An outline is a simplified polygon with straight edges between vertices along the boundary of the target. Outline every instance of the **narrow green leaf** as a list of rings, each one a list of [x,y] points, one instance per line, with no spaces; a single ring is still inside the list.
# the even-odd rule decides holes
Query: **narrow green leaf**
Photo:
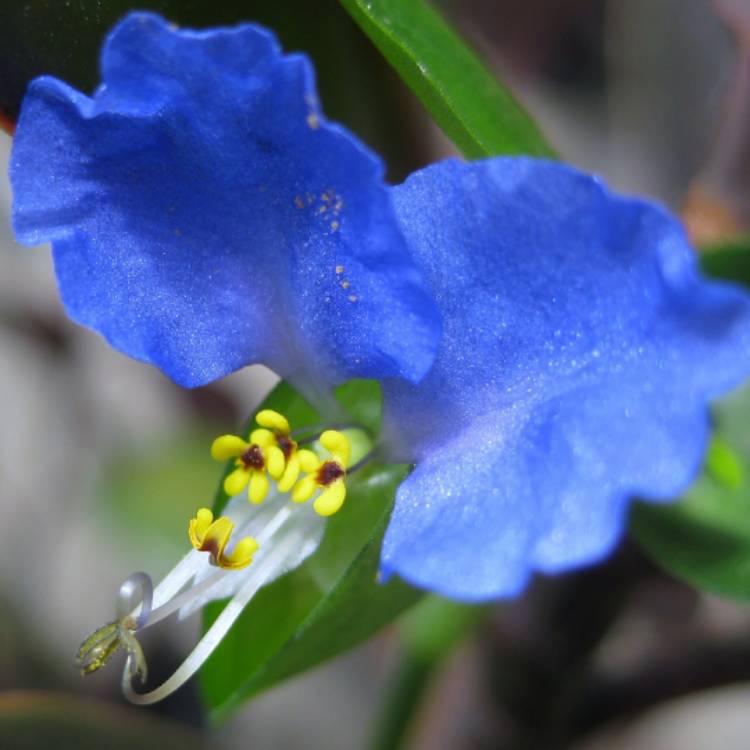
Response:
[[[540,156],[554,156],[554,152],[533,121],[505,87],[501,85],[435,10],[424,0],[339,0],[344,7],[417,95],[437,123],[467,157],[478,158],[501,154],[528,154]]]
[[[746,386],[714,407],[715,436],[707,457],[706,470],[680,503],[664,506],[640,503],[633,508],[630,530],[646,552],[659,564],[677,577],[701,589],[732,598],[750,601],[750,428],[750,387]]]
[[[351,647],[369,636],[419,599],[421,593],[396,580],[382,586],[377,580],[381,542],[390,514],[395,491],[407,470],[405,466],[387,466],[375,463],[349,477],[346,503],[341,511],[329,519],[321,546],[303,565],[262,589],[245,610],[201,672],[201,682],[205,703],[213,720],[218,720],[246,699]],[[338,398],[358,422],[373,431],[379,426],[380,398],[377,383],[355,381],[338,390]],[[318,416],[288,385],[280,384],[262,406],[282,411],[296,427],[316,423]],[[209,626],[224,606],[220,603],[207,606],[205,626]],[[227,498],[219,491],[216,507],[221,508]]]

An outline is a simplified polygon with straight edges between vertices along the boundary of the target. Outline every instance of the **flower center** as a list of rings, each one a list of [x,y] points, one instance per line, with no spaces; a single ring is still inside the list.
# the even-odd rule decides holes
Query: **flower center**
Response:
[[[319,485],[324,486],[328,486],[345,475],[345,471],[339,463],[335,461],[325,461],[318,470],[316,480]]]
[[[251,444],[239,457],[239,459],[245,469],[254,469],[260,471],[265,467],[265,460],[261,448],[256,444]]]

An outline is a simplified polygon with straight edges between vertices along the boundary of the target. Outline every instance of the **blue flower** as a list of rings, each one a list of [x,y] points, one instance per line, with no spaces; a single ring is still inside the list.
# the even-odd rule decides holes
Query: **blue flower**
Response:
[[[157,366],[182,386],[199,386],[251,363],[264,363],[309,394],[353,377],[401,377],[417,382],[433,361],[440,325],[434,304],[426,292],[397,225],[379,160],[340,126],[327,122],[319,110],[310,63],[301,55],[283,56],[272,34],[253,25],[202,32],[177,30],[153,14],[133,14],[113,30],[102,49],[102,84],[92,99],[47,76],[34,81],[26,97],[15,138],[11,170],[15,197],[14,222],[18,238],[29,245],[51,240],[62,299],[71,318],[103,334],[114,347],[131,356]]]
[[[596,561],[609,553],[622,535],[631,497],[671,501],[699,470],[708,432],[707,404],[750,375],[750,297],[737,287],[703,280],[680,225],[658,206],[613,195],[596,180],[560,164],[523,158],[441,163],[412,175],[402,187],[386,188],[381,163],[341,127],[328,123],[318,109],[310,66],[304,57],[282,55],[272,34],[251,25],[205,32],[179,31],[152,14],[132,14],[112,32],[102,51],[102,85],[91,99],[52,78],[36,79],[23,106],[12,157],[15,231],[24,243],[52,242],[61,292],[70,317],[102,333],[118,350],[159,367],[183,386],[201,385],[252,362],[263,362],[311,397],[324,397],[329,386],[357,376],[384,381],[384,436],[393,456],[416,464],[400,488],[382,551],[382,571],[453,598],[479,600],[517,594],[535,571],[555,573]],[[223,486],[234,496],[222,518],[202,507],[188,525],[193,551],[156,588],[143,572],[130,577],[119,590],[117,620],[98,629],[78,651],[83,672],[95,671],[120,647],[128,653],[123,685],[131,701],[148,704],[167,695],[194,673],[259,589],[311,555],[322,537],[324,518],[338,511],[346,496],[345,478],[371,454],[369,436],[358,436],[360,456],[353,460],[348,436],[333,429],[318,435],[323,456],[297,445],[285,416],[264,409],[250,435],[218,437],[212,454],[237,464]],[[146,667],[136,633],[175,612],[228,596],[233,600],[171,679],[147,694],[135,692],[129,682]],[[140,590],[142,608],[134,618],[132,592]],[[240,493],[249,482],[251,507]],[[314,514],[303,504],[315,495]]]
[[[674,499],[699,470],[707,439],[707,401],[720,396],[750,374],[750,300],[739,288],[702,279],[681,227],[666,212],[649,203],[615,196],[596,180],[560,164],[521,158],[463,164],[450,160],[414,174],[393,192],[398,218],[443,313],[444,334],[435,365],[419,386],[389,381],[385,387],[387,429],[401,440],[401,455],[417,464],[400,488],[381,557],[384,575],[396,573],[414,584],[458,599],[477,600],[518,594],[534,571],[555,573],[598,560],[610,552],[624,531],[630,497],[637,496],[657,502]]]
[[[91,100],[52,78],[35,80],[23,107],[12,160],[16,232],[25,243],[52,240],[62,295],[70,316],[100,332],[122,352],[158,366],[182,385],[200,385],[254,361],[267,364],[308,395],[319,396],[330,385],[356,376],[384,380],[385,430],[393,455],[417,464],[400,488],[383,549],[382,572],[453,597],[474,600],[516,594],[535,571],[555,573],[598,560],[609,552],[623,533],[630,497],[669,501],[683,490],[698,470],[707,438],[707,404],[750,374],[750,304],[744,291],[702,279],[682,230],[664,211],[648,203],[614,196],[597,181],[559,164],[520,158],[464,164],[448,161],[415,174],[402,187],[385,188],[381,163],[341,127],[326,122],[317,106],[309,63],[301,56],[282,56],[272,35],[254,26],[204,32],[178,31],[151,14],[134,14],[112,32],[102,53],[103,84]]]

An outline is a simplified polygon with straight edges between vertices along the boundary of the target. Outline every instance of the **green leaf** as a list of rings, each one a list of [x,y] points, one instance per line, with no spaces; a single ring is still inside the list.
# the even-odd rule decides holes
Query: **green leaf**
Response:
[[[424,0],[340,0],[341,3],[420,99],[437,123],[467,157],[476,158],[502,154],[529,154],[539,156],[554,156],[554,152],[533,121],[504,86],[500,84],[434,9]]]
[[[635,505],[631,518],[631,531],[646,552],[659,564],[677,577],[701,589],[732,598],[750,601],[750,428],[750,387],[746,386],[714,407],[715,431],[713,442],[707,456],[706,469],[682,501],[673,505],[663,506],[641,503]]]
[[[373,463],[351,476],[347,482],[347,500],[341,511],[328,520],[321,546],[303,565],[262,589],[245,610],[201,672],[201,682],[205,703],[213,720],[218,720],[246,699],[349,648],[368,637],[420,598],[420,592],[395,579],[383,586],[377,582],[381,542],[390,514],[395,490],[407,471],[406,467]],[[378,384],[365,381],[354,381],[338,390],[337,397],[355,419],[375,434],[379,423],[380,399]],[[318,423],[317,414],[287,385],[282,383],[271,394],[261,408],[272,408],[284,413],[295,427]],[[224,605],[211,604],[206,610],[205,627],[209,627]],[[220,490],[215,508],[220,509],[227,500]]]
[[[740,282],[750,287],[750,237],[743,237],[729,243],[704,249],[700,256],[702,268],[713,277]]]

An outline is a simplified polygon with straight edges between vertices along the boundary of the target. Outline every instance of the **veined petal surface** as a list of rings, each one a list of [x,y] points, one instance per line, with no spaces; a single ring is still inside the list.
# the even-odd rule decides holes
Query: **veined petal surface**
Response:
[[[750,375],[750,302],[740,288],[703,279],[679,223],[652,203],[615,196],[599,181],[561,164],[524,158],[467,163],[447,161],[418,172],[393,190],[398,216],[444,317],[444,334],[434,367],[418,386],[391,381],[385,384],[386,428],[400,443],[400,455],[417,465],[401,486],[383,548],[383,574],[396,573],[412,583],[458,599],[477,600],[517,594],[535,571],[555,573],[598,560],[610,552],[623,533],[631,496],[667,502],[683,491],[699,470],[707,439],[708,403]]]
[[[395,376],[417,382],[432,364],[440,327],[435,307],[425,290],[396,222],[380,161],[342,127],[327,122],[318,107],[311,66],[303,55],[283,55],[271,33],[254,25],[204,31],[179,30],[153,14],[129,15],[107,38],[101,56],[102,84],[92,99],[47,76],[32,82],[20,117],[12,158],[15,229],[20,240],[30,245],[51,240],[63,302],[72,318],[97,331],[122,352],[155,365],[183,386],[199,386],[250,363],[264,363],[305,391],[310,383],[326,386],[349,378]]]

